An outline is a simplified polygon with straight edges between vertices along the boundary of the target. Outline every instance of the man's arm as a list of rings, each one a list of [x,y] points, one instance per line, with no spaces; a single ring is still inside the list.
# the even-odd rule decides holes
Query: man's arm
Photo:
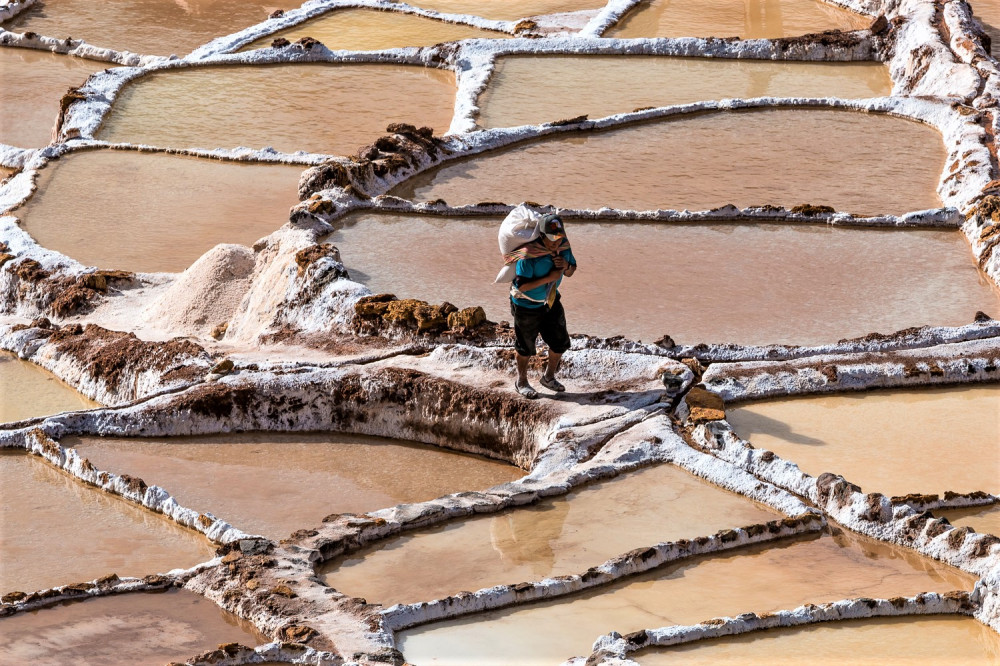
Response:
[[[556,281],[563,272],[557,269],[551,271],[543,277],[517,285],[519,289],[523,292],[529,291],[543,285]]]

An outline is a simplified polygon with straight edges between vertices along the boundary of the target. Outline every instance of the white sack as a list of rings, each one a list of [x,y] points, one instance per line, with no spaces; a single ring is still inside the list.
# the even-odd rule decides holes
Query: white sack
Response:
[[[523,203],[511,211],[503,221],[499,230],[498,238],[501,255],[505,255],[521,246],[538,238],[540,234],[540,225],[543,215],[531,210]],[[515,276],[515,265],[505,265],[498,274],[494,283],[511,283]]]

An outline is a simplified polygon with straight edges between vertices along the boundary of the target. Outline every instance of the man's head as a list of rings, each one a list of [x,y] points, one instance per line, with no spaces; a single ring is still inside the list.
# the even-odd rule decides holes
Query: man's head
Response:
[[[543,217],[541,223],[541,232],[543,237],[547,240],[554,243],[560,241],[566,237],[565,230],[561,219],[556,214],[550,214]]]

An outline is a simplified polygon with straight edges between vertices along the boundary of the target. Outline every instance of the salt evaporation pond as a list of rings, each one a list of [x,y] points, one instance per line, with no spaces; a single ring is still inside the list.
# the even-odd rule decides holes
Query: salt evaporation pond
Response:
[[[991,47],[991,53],[995,58],[1000,52],[1000,0],[974,0],[971,4],[975,16],[983,25],[992,42]]]
[[[25,205],[14,213],[41,246],[62,252],[86,265],[145,272],[182,271],[219,242],[249,245],[287,223],[289,207],[297,201],[297,182],[303,168],[297,166],[238,163],[155,153],[103,150],[72,153],[51,163],[39,174],[37,191]]]
[[[603,7],[606,3],[602,0],[414,0],[413,4],[425,9],[432,9],[443,13],[468,14],[499,20],[515,20],[523,17],[588,10],[595,10]]]
[[[954,231],[849,229],[812,225],[689,225],[566,220],[567,232],[581,270],[560,287],[571,331],[606,336],[621,334],[651,342],[666,334],[683,343],[714,342],[819,344],[878,331],[892,331],[923,324],[963,325],[973,320],[977,310],[1000,313],[1000,293],[976,267],[965,239]],[[502,264],[496,240],[500,219],[360,214],[348,218],[327,240],[337,245],[351,276],[374,291],[437,302],[445,300],[461,307],[481,305],[493,321],[511,320],[506,285],[491,284]],[[634,297],[621,298],[623,286],[608,276],[626,280],[625,293],[642,295],[641,308]],[[439,248],[443,251],[413,252],[413,247]]]
[[[738,2],[723,0],[653,0],[636,7],[615,27],[608,31],[604,36],[624,38],[645,37],[739,37],[747,39],[788,37],[834,29],[853,30],[867,28],[872,19],[817,0],[745,0]]]
[[[0,423],[6,423],[68,411],[75,411],[99,406],[99,404],[88,399],[48,372],[33,364],[18,359],[12,354],[0,352]]]
[[[60,99],[68,88],[81,86],[91,74],[108,67],[108,63],[99,62],[27,49],[9,48],[0,48],[0,79],[4,83],[0,88],[0,143],[30,148],[48,145],[60,108]]]
[[[0,450],[0,484],[4,498],[0,509],[0,593],[16,590],[29,592],[59,585],[89,581],[110,573],[126,576],[141,576],[189,567],[212,558],[215,549],[206,538],[194,531],[182,527],[167,518],[84,483],[53,467],[39,458],[21,451]]]
[[[730,98],[781,97],[821,97],[866,98],[891,94],[891,82],[887,68],[880,63],[775,62],[740,60],[635,56],[509,56],[498,59],[496,70],[479,102],[481,109],[479,124],[485,127],[500,127],[542,123],[586,114],[593,119],[642,108]]]
[[[746,611],[766,612],[855,597],[890,598],[930,591],[971,590],[976,580],[973,576],[898,547],[844,534],[837,537],[801,538],[714,555],[698,557],[626,579],[618,583],[560,599],[418,627],[397,634],[397,642],[408,662],[421,666],[428,664],[550,666],[573,656],[590,654],[593,640],[613,630],[624,634],[642,629],[695,623],[715,617],[736,616]]]
[[[287,10],[299,7],[302,3],[298,0],[186,0],[182,2],[165,2],[161,0],[118,0],[112,4],[90,0],[43,0],[1,25],[6,29],[15,32],[33,31],[42,35],[62,39],[71,36],[97,46],[144,54],[167,55],[184,55],[214,38],[238,31],[267,19],[269,13],[277,9]]]
[[[782,517],[774,511],[718,488],[672,466],[662,465],[573,491],[568,496],[490,516],[460,521],[406,535],[323,566],[325,582],[338,590],[386,605],[432,600],[462,591],[583,572],[621,553],[662,542],[711,534],[719,530],[770,521]]]
[[[336,434],[302,434],[252,433],[206,437],[156,439],[68,438],[61,443],[78,451],[101,469],[137,475],[168,490],[180,504],[203,512],[208,511],[247,532],[280,540],[296,530],[319,525],[326,516],[335,513],[364,513],[400,504],[430,500],[453,492],[493,487],[524,475],[517,467],[480,457],[404,441]],[[252,488],[254,492],[233,492],[233,488]]]
[[[936,510],[932,513],[947,518],[952,524],[958,527],[968,526],[977,532],[991,534],[995,536],[1000,536],[1000,503],[985,507],[975,507],[963,509],[943,510]]]
[[[825,471],[840,474],[866,491],[894,494],[985,491],[1000,494],[1000,385],[938,389],[896,390],[792,398],[740,405],[726,412],[735,432],[759,449],[766,449],[798,464],[803,471],[817,477]]]
[[[176,148],[269,147],[285,152],[305,151],[349,155],[384,134],[388,123],[403,122],[432,127],[442,134],[450,124],[454,106],[455,82],[452,72],[417,66],[377,64],[342,64],[308,63],[241,67],[200,67],[153,73],[126,85],[98,137],[106,140]]]
[[[729,203],[737,206],[819,204],[856,214],[895,214],[941,206],[936,189],[946,156],[940,134],[929,126],[899,118],[845,111],[769,109],[753,111],[707,113],[633,125],[609,131],[563,134],[454,162],[418,175],[395,189],[394,194],[423,201],[442,199],[453,205],[531,200],[567,208],[672,209],[709,210]]]
[[[314,38],[332,50],[369,51],[405,47],[429,46],[441,43],[473,38],[508,38],[512,36],[505,33],[479,29],[468,25],[451,23],[400,12],[346,8],[336,10],[257,40],[242,48],[246,50],[269,47],[276,37],[294,41],[306,36]]]
[[[268,638],[247,622],[219,608],[214,602],[187,590],[171,590],[159,593],[133,593],[73,602],[33,612],[19,614],[0,620],[4,638],[0,645],[0,662],[7,664],[31,664],[35,666],[128,666],[184,661],[228,642],[253,646],[268,642]]]
[[[927,664],[960,664],[964,666],[995,666],[1000,652],[1000,634],[970,617],[941,615],[890,618],[824,623],[798,628],[778,629],[702,641],[666,648],[642,651],[630,656],[642,666],[699,666],[758,663],[795,665],[816,662],[819,655],[825,663],[857,663],[861,654],[865,663],[892,665]]]

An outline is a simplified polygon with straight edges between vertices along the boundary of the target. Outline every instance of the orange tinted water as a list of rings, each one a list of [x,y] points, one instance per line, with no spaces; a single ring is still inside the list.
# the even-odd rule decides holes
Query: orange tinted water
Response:
[[[580,272],[562,282],[561,291],[571,331],[602,335],[622,334],[652,342],[667,333],[679,342],[823,343],[876,331],[889,332],[910,326],[935,323],[958,325],[971,322],[977,310],[1000,313],[1000,294],[974,264],[966,241],[958,232],[924,231],[905,232],[788,225],[684,225],[578,222],[569,220],[566,226]],[[498,219],[359,214],[348,219],[346,225],[327,238],[338,246],[353,279],[362,281],[374,291],[437,302],[448,301],[460,307],[482,304],[493,321],[511,319],[506,285],[491,284],[502,264],[497,245]]]
[[[17,32],[29,30],[46,36],[63,39],[70,36],[98,46],[145,54],[168,55],[172,53],[183,55],[219,36],[229,34],[263,21],[275,9],[293,9],[303,4],[297,0],[101,0],[43,0],[2,25],[5,29]]]
[[[26,49],[1,48],[0,56],[0,142],[21,147],[41,147],[48,144],[60,109],[60,98],[69,88],[82,86],[90,74],[106,68],[109,64]]]
[[[470,14],[500,20],[513,20],[528,16],[598,9],[607,4],[602,0],[414,0],[409,3],[426,9],[432,9],[445,13]]]
[[[251,244],[287,223],[289,209],[297,200],[297,183],[302,168],[283,165],[254,165],[169,155],[106,150],[81,152],[58,159],[39,174],[37,192],[14,214],[21,218],[25,229],[44,247],[60,251],[87,265],[138,271],[182,271],[217,243]]]
[[[793,36],[833,29],[850,30],[866,28],[873,20],[826,3],[812,0],[744,0],[737,2],[726,0],[653,0],[632,10],[619,25],[606,33],[607,37],[710,37],[771,38]]]
[[[33,364],[20,360],[8,353],[0,353],[0,423],[11,422],[68,411],[87,409],[99,406],[96,402],[89,400],[53,375]]]
[[[78,481],[38,458],[22,452],[0,451],[0,485],[4,499],[0,506],[0,593],[18,590],[29,592],[58,585],[88,581],[113,572],[123,576],[142,576],[192,566],[213,557],[214,548],[202,535],[181,527],[164,517]]]
[[[517,202],[528,200],[570,208],[673,209],[707,210],[730,203],[741,207],[766,204],[792,206],[804,203],[830,205],[840,211],[862,214],[900,213],[941,206],[935,191],[946,154],[939,133],[926,125],[887,116],[840,111],[772,109],[747,112],[719,112],[635,125],[612,131],[561,135],[452,164],[424,173],[396,188],[395,194],[424,201],[441,198],[454,205],[492,201]]]
[[[424,501],[457,491],[484,489],[522,477],[520,469],[496,461],[414,443],[340,434],[299,434],[251,433],[202,438],[138,439],[84,438],[63,440],[102,469],[131,473],[167,489],[181,505],[215,514],[245,531],[282,539],[295,530],[319,525],[324,517],[333,513],[363,513],[404,503]],[[238,488],[253,488],[253,492],[233,492]]]
[[[725,98],[782,97],[830,97],[854,98],[888,95],[892,89],[888,69],[880,63],[832,63],[776,62],[693,58],[670,58],[639,56],[514,56],[500,58],[489,86],[478,102],[482,110],[478,123],[486,128],[541,123],[588,114],[592,119],[650,106],[662,106]]]
[[[815,476],[827,471],[841,474],[867,491],[896,495],[914,493],[969,492],[979,490],[1000,494],[1000,386],[986,387],[885,391],[787,399],[748,404],[731,409],[727,415],[736,432],[759,448],[772,450],[782,457],[796,462],[804,471]]]
[[[5,637],[0,644],[0,663],[40,666],[62,666],[66,664],[77,666],[130,666],[182,661],[216,648],[219,644],[234,642],[254,646],[268,641],[267,637],[259,632],[250,624],[223,610],[210,600],[185,590],[172,590],[164,593],[134,593],[70,603],[30,613],[23,613],[0,620],[0,629]]]
[[[955,526],[967,526],[978,532],[1000,536],[1000,504],[986,507],[977,507],[966,509],[944,510],[934,510],[934,514],[946,517]]]
[[[862,596],[885,598],[922,592],[973,588],[974,577],[897,547],[843,534],[744,549],[727,554],[696,558],[571,597],[419,627],[397,634],[397,640],[408,661],[418,666],[430,664],[493,665],[555,665],[575,655],[589,655],[594,639],[613,630],[623,633],[678,624],[692,624],[715,617],[793,608],[805,603],[819,603]]]
[[[400,537],[391,542],[325,565],[325,582],[339,590],[382,604],[409,603],[440,598],[457,592],[581,572],[616,555],[655,543],[710,534],[718,530],[774,520],[780,515],[737,495],[717,488],[672,466],[662,465],[581,489],[563,498],[495,515],[462,521]],[[449,567],[440,567],[448,559]]]
[[[308,64],[241,67],[210,67],[155,73],[126,86],[99,136],[106,140],[172,147],[195,148],[271,147],[288,153],[299,150],[350,155],[383,134],[388,123],[401,122],[433,127],[443,134],[451,123],[454,101],[454,74],[424,67],[375,64]]]

